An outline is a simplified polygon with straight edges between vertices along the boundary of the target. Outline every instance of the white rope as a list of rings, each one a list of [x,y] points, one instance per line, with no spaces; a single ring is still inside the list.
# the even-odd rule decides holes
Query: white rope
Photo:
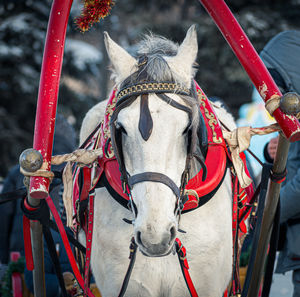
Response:
[[[73,225],[73,198],[72,200],[73,192],[73,185],[72,168],[72,164],[76,162],[81,166],[84,165],[90,165],[97,161],[98,157],[103,157],[102,148],[93,150],[79,149],[71,153],[62,155],[58,155],[52,156],[51,161],[51,165],[59,165],[65,162],[67,162],[63,172],[62,179],[64,187],[63,196],[63,200],[66,211],[67,219],[67,226],[72,227]],[[42,169],[33,172],[29,172],[20,167],[20,172],[25,176],[30,177],[35,176],[49,178],[50,183],[54,177],[54,172]]]
[[[273,95],[272,97],[265,102],[265,107],[271,116],[273,116],[273,112],[279,107],[280,103],[280,101],[281,97],[278,95]]]
[[[102,156],[102,148],[101,148],[93,150],[79,149],[71,153],[62,155],[58,155],[52,156],[51,163],[53,165],[59,165],[65,162],[75,162],[86,165],[93,163],[100,156]]]
[[[280,126],[276,123],[265,127],[258,128],[246,127],[239,127],[232,131],[222,130],[223,136],[227,143],[230,149],[232,158],[233,165],[242,188],[248,187],[252,182],[251,178],[248,177],[245,170],[245,165],[240,157],[240,153],[248,149],[250,145],[251,137],[255,135],[264,135],[279,131],[280,131]]]
[[[68,162],[64,169],[62,177],[64,187],[63,196],[63,200],[66,211],[67,223],[68,228],[73,226],[73,182],[72,169],[72,165],[76,162],[83,165],[90,165],[97,161],[98,157],[102,157],[103,153],[102,152],[102,148],[98,148],[100,149],[92,150],[80,149],[73,152],[73,153],[62,155],[57,155],[52,157],[51,163],[56,165],[61,164],[64,162]]]

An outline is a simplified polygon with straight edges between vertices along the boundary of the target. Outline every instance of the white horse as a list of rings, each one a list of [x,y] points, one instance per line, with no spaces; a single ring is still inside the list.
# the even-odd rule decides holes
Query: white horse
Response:
[[[232,266],[232,194],[230,173],[228,169],[220,187],[211,200],[202,206],[181,216],[180,228],[187,233],[178,233],[178,218],[174,210],[177,198],[169,186],[159,182],[144,181],[133,184],[131,192],[137,211],[136,215],[116,202],[104,187],[96,190],[91,263],[94,277],[103,297],[118,296],[129,262],[129,244],[133,235],[138,246],[136,260],[125,296],[134,296],[153,297],[164,296],[177,297],[190,296],[181,271],[177,256],[172,253],[175,237],[179,238],[186,248],[190,274],[199,296],[210,297],[221,297],[231,278]],[[132,103],[119,111],[115,123],[122,131],[122,146],[126,171],[131,176],[146,172],[156,172],[168,177],[180,188],[181,177],[186,165],[187,149],[187,127],[197,124],[198,104],[196,100],[171,92],[166,95],[176,102],[192,110],[192,117],[185,111],[172,106],[153,93],[148,94],[148,107],[154,126],[142,135],[139,126],[141,110],[141,96],[137,97]],[[147,55],[148,59],[147,74],[155,81],[175,81],[177,85],[189,89],[195,73],[193,66],[196,59],[198,48],[196,31],[193,25],[180,46],[161,37],[149,36],[140,44],[138,55]],[[116,84],[119,88],[124,80],[140,69],[137,60],[117,44],[105,33],[106,48],[113,67]],[[80,133],[81,144],[103,117],[106,101],[98,104],[86,114]],[[215,112],[231,128],[235,127],[232,117],[219,107]],[[123,217],[134,221],[132,225],[125,223]]]

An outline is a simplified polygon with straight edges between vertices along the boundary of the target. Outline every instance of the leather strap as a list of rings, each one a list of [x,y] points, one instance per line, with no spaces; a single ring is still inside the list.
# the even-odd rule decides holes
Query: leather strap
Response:
[[[82,185],[80,196],[80,201],[82,201],[88,199],[89,193],[91,186],[91,169],[87,167],[83,167],[82,172],[83,176]]]
[[[186,250],[184,246],[183,246],[181,242],[177,237],[175,241],[176,246],[176,250],[178,257],[181,269],[187,286],[191,296],[194,297],[198,297],[197,291],[196,290],[194,286],[188,270],[189,270],[189,267],[186,256]]]
[[[232,227],[233,249],[233,263],[232,276],[231,287],[229,296],[236,296],[240,295],[241,288],[239,278],[239,261],[238,255],[239,247],[238,249],[239,240],[238,242],[239,236],[238,238],[239,230],[239,224],[238,220],[239,216],[238,199],[239,185],[238,179],[236,175],[233,175],[232,190],[233,188],[233,196],[232,217]]]
[[[144,140],[147,141],[149,138],[152,132],[153,128],[153,122],[149,108],[148,98],[148,94],[143,94],[141,95],[140,106],[140,112],[139,125],[138,123],[139,130]]]
[[[130,105],[137,97],[138,96],[134,96],[129,98],[128,99],[117,103],[116,107],[111,117],[110,124],[110,129],[112,146],[114,150],[114,153],[118,162],[120,171],[121,173],[121,179],[122,183],[127,183],[127,177],[126,170],[123,157],[122,146],[122,137],[120,129],[116,129],[116,123],[117,117],[120,111],[124,108]]]
[[[85,254],[86,253],[86,249],[79,241],[74,238],[73,234],[70,230],[65,227],[66,234],[68,238],[68,239],[73,246],[77,248],[83,253]],[[59,233],[59,230],[56,224],[53,220],[50,220],[49,222],[49,226],[50,228],[58,233]]]
[[[59,284],[61,291],[63,297],[68,297],[63,277],[59,260],[58,255],[57,256],[55,245],[49,226],[43,224],[42,226],[44,238],[46,242],[49,254],[51,258],[54,268]]]
[[[132,237],[130,247],[130,253],[129,257],[130,261],[125,277],[123,281],[121,289],[119,294],[118,297],[123,297],[126,291],[129,281],[134,265],[136,257],[137,246],[135,242],[134,237]]]
[[[143,94],[156,93],[156,94],[161,93],[172,93],[184,95],[189,96],[190,94],[190,90],[179,85],[173,82],[151,82],[147,81],[149,82],[144,82],[131,84],[124,87],[121,86],[121,90],[116,94],[117,101],[124,100],[126,100],[128,97],[135,96]],[[132,76],[136,75],[136,73],[132,75]],[[130,76],[128,79],[130,80]]]
[[[57,225],[67,254],[68,258],[74,274],[79,284],[82,289],[84,288],[84,281],[80,273],[74,256],[64,228],[63,224],[54,204],[49,195],[46,199],[46,201],[49,207]],[[88,288],[87,292],[89,297],[95,297],[93,293]]]
[[[129,177],[128,182],[128,183],[131,189],[135,184],[146,181],[157,182],[162,183],[169,187],[173,192],[178,199],[180,198],[180,191],[176,184],[167,176],[163,174],[155,172],[146,172],[138,174]]]
[[[86,238],[86,257],[85,261],[84,280],[84,296],[86,296],[90,281],[90,265],[91,257],[92,239],[93,233],[94,203],[95,191],[92,191],[89,195],[89,199],[88,220],[88,224]]]
[[[173,107],[184,111],[191,115],[192,112],[190,108],[177,102],[165,94],[161,93],[162,94],[156,94],[158,97],[164,101],[169,104]]]

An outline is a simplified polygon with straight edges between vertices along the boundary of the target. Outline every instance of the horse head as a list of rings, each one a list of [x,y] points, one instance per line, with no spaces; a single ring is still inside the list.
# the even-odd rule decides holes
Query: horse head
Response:
[[[135,217],[133,222],[135,239],[141,251],[148,256],[165,256],[171,251],[178,229],[178,216],[182,207],[182,195],[190,166],[190,159],[193,154],[195,145],[195,138],[198,133],[199,115],[198,101],[193,81],[195,72],[194,65],[198,50],[196,30],[193,25],[188,31],[184,40],[180,46],[164,38],[150,35],[141,42],[136,57],[131,56],[128,52],[117,44],[105,32],[105,40],[106,48],[114,70],[114,74],[117,86],[117,104],[110,123],[113,147],[120,167],[122,182],[131,199],[131,207]]]

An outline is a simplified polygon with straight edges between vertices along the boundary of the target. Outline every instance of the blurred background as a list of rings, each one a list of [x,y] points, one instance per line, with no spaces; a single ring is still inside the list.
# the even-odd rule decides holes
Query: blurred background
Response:
[[[164,36],[176,42],[182,41],[190,24],[197,24],[199,50],[198,57],[199,69],[196,79],[208,96],[222,98],[237,119],[240,105],[251,101],[252,83],[213,22],[197,0],[154,0],[150,1],[134,0],[116,0],[110,15],[92,28],[89,32],[82,33],[75,27],[74,18],[80,15],[82,3],[76,0],[73,5],[67,33],[58,104],[58,110],[78,132],[85,113],[98,102],[105,99],[111,88],[109,65],[103,42],[103,31],[108,31],[112,38],[129,51],[133,50],[134,44],[141,39],[142,35],[150,31]],[[2,0],[0,6],[0,177],[4,178],[11,167],[17,163],[20,154],[24,149],[32,147],[35,115],[42,55],[48,19],[52,1],[48,0],[23,0]],[[291,29],[300,29],[300,0],[230,0],[226,1],[258,52],[263,48],[267,41],[281,31]]]

